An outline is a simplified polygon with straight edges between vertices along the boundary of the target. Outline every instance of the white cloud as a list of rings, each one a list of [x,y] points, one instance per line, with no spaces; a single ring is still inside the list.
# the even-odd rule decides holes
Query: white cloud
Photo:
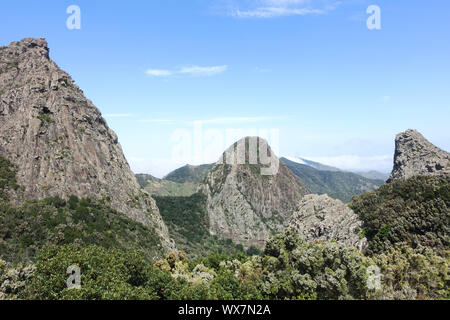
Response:
[[[123,118],[124,117],[132,117],[133,115],[134,114],[122,113],[115,113],[113,114],[105,114],[104,117],[112,118],[115,117]]]
[[[387,95],[381,97],[381,101],[386,103],[391,101],[391,96]]]
[[[194,65],[190,66],[187,66],[179,68],[175,70],[155,69],[148,69],[145,74],[156,77],[167,77],[175,75],[179,75],[202,76],[212,76],[223,73],[228,69],[228,65],[212,66],[201,66]]]
[[[146,72],[147,75],[158,77],[164,77],[172,75],[172,72],[168,70],[158,69],[148,69]]]
[[[271,121],[284,119],[287,117],[283,117],[281,116],[279,117],[230,117],[214,118],[210,119],[193,121],[192,123],[196,122],[198,123],[199,122],[203,124],[221,124],[252,123],[258,122]]]
[[[203,124],[214,124],[218,125],[231,124],[237,124],[254,123],[259,122],[272,121],[286,119],[286,117],[282,116],[276,117],[227,117],[215,118],[200,120],[192,120],[190,121],[186,120],[182,120],[170,118],[143,119],[138,120],[138,122],[145,123],[182,123],[186,124],[191,125],[198,123]]]
[[[228,7],[228,14],[238,18],[271,18],[287,16],[321,15],[333,10],[341,3],[335,0],[264,0],[246,1],[230,0]]]
[[[266,68],[257,67],[253,70],[256,72],[265,73],[271,72],[273,70]]]
[[[303,158],[348,171],[366,171],[375,170],[387,173],[392,170],[393,162],[393,156],[391,155],[365,156],[351,155],[342,155],[338,156],[323,156],[313,157],[315,156],[301,157]]]
[[[317,9],[299,8],[274,7],[273,7],[264,7],[260,8],[257,8],[253,10],[246,11],[236,10],[232,15],[241,18],[268,18],[286,16],[302,15],[319,14],[323,14],[324,10]]]
[[[224,65],[220,66],[216,66],[206,67],[194,66],[184,67],[179,70],[180,75],[181,74],[186,74],[194,76],[211,76],[225,72],[228,68],[228,66]]]
[[[140,122],[147,123],[170,123],[177,122],[177,120],[173,119],[142,119],[138,121]]]

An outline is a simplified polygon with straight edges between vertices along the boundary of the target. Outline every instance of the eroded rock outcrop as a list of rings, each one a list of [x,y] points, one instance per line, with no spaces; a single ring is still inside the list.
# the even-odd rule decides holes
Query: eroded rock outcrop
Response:
[[[17,181],[24,188],[15,195],[16,200],[27,198],[42,198],[52,196],[68,197],[72,195],[107,199],[113,208],[146,225],[153,225],[162,238],[162,244],[168,251],[174,248],[153,198],[141,189],[124,156],[116,135],[107,125],[99,110],[84,95],[68,74],[60,69],[49,57],[49,49],[45,40],[28,38],[18,42],[13,42],[8,46],[0,48],[0,155],[12,162],[18,168]]]
[[[211,233],[222,238],[228,238],[247,247],[251,246],[262,247],[269,236],[274,233],[282,231],[286,226],[298,201],[308,192],[297,177],[281,162],[267,145],[265,140],[255,137],[247,137],[232,145],[209,173],[201,190],[207,195],[207,209],[209,220],[209,228]],[[264,152],[266,152],[271,164],[261,165],[267,161],[261,161]],[[277,169],[271,174],[269,169],[271,165]],[[237,160],[243,156],[245,154],[245,162]],[[250,150],[254,150],[253,161]],[[261,146],[264,151],[259,151]]]
[[[392,172],[387,182],[391,182],[395,180],[401,179],[405,180],[413,176],[422,175],[450,175],[450,154],[447,152],[433,145],[427,140],[416,130],[408,130],[397,135],[395,142],[394,167]]]
[[[339,200],[330,198],[328,195],[312,195],[305,195],[300,202],[298,208],[294,213],[289,223],[289,228],[293,228],[297,230],[300,236],[307,241],[313,241],[317,240],[324,241],[329,241],[334,240],[340,243],[353,246],[362,251],[367,247],[367,240],[359,235],[362,229],[362,222],[356,214],[345,204]]]

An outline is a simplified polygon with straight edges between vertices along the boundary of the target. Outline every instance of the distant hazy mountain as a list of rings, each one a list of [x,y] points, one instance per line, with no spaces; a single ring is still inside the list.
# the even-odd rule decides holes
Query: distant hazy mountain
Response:
[[[389,178],[389,174],[376,171],[372,170],[373,171],[361,172],[354,172],[357,174],[366,178],[376,180],[381,180],[385,181]]]
[[[290,161],[309,166],[321,171],[343,171],[338,168],[326,165],[316,162],[299,157],[284,157],[284,158],[289,160]]]
[[[182,167],[171,172],[163,178],[167,180],[179,183],[192,182],[201,183],[205,178],[211,169],[213,168],[214,164],[204,164],[199,166],[187,165]]]
[[[307,165],[321,171],[330,171],[339,172],[337,171],[346,172],[352,172],[366,178],[374,180],[381,180],[386,181],[389,176],[387,173],[384,173],[373,170],[365,172],[363,171],[354,171],[352,170],[348,171],[342,170],[336,167],[326,165],[299,157],[283,157],[289,160],[300,164]]]
[[[330,171],[320,170],[306,164],[303,164],[289,160],[286,158],[281,158],[281,160],[293,173],[299,177],[310,193],[319,194],[328,194],[330,197],[341,200],[345,202],[349,202],[353,196],[361,194],[375,189],[384,183],[384,180],[375,180],[366,178],[355,173],[340,171]]]
[[[136,174],[137,179],[142,188],[143,188],[152,195],[159,196],[176,196],[187,197],[193,195],[196,191],[213,166],[213,164],[206,164],[197,166],[188,165],[184,166],[171,172],[162,179],[160,179],[148,174]]]

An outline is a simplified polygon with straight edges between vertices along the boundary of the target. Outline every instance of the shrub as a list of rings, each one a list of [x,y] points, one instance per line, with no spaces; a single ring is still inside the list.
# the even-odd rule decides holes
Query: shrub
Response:
[[[405,180],[399,180],[382,186],[376,190],[353,198],[352,208],[364,222],[364,232],[369,241],[369,248],[367,253],[371,255],[382,252],[394,244],[404,242],[414,248],[421,246],[426,246],[440,252],[449,247],[450,213],[450,178],[442,176],[418,176]]]

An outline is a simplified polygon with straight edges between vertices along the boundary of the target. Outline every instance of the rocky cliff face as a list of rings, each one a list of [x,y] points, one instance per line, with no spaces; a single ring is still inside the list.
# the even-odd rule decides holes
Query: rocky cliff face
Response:
[[[450,175],[450,154],[447,152],[440,149],[432,144],[427,140],[416,130],[408,130],[397,135],[395,143],[394,168],[387,182],[400,179],[407,179],[413,176],[420,175]]]
[[[42,198],[56,195],[65,198],[71,196],[104,198],[109,200],[113,208],[146,225],[153,225],[164,241],[162,245],[168,250],[173,248],[173,244],[168,235],[167,229],[162,220],[155,202],[147,193],[142,191],[124,156],[116,135],[107,125],[100,112],[84,95],[68,74],[60,69],[49,57],[49,49],[45,40],[28,38],[0,48],[0,155],[12,162],[18,168],[17,181],[24,189],[15,195],[16,199],[27,198]]]
[[[252,246],[263,247],[266,239],[273,233],[282,231],[287,224],[294,210],[296,203],[307,193],[306,189],[299,180],[275,155],[268,146],[265,140],[254,137],[242,139],[229,148],[209,173],[201,190],[207,195],[207,208],[210,232],[222,238],[228,238],[247,247]],[[273,167],[278,167],[272,172],[267,168],[271,165],[262,165],[261,163],[268,164],[262,152],[266,152]],[[258,150],[252,153],[248,150]]]
[[[299,203],[298,209],[294,213],[289,223],[289,227],[296,229],[301,237],[308,241],[313,241],[317,240],[324,241],[329,241],[334,240],[340,243],[354,246],[362,252],[367,246],[367,242],[366,238],[362,238],[358,235],[362,229],[362,222],[359,218],[349,207],[339,200],[333,199],[326,195],[306,195]]]

